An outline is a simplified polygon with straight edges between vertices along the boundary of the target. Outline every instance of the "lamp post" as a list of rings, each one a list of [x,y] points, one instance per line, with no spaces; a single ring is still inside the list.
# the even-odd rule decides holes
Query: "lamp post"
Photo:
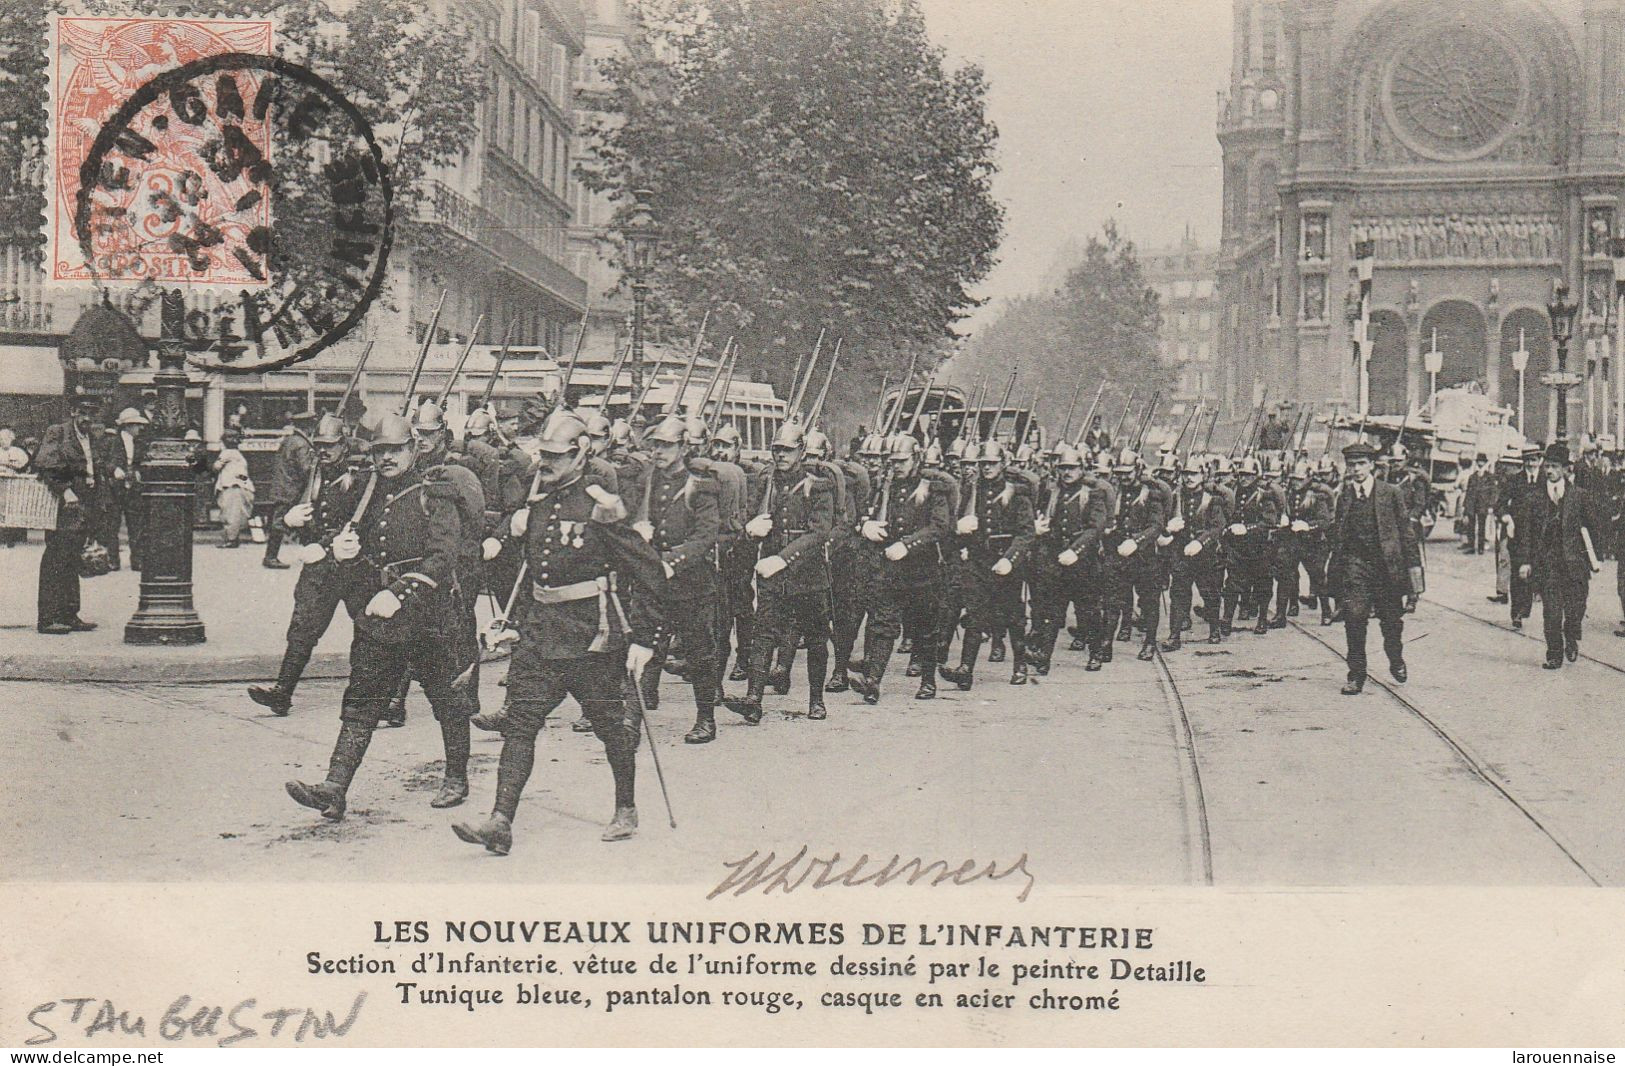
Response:
[[[1512,364],[1517,374],[1518,384],[1518,430],[1527,437],[1525,418],[1525,375],[1530,354],[1525,346],[1525,329],[1519,328],[1519,348],[1511,354]]]
[[[630,361],[633,397],[640,395],[642,390],[644,345],[643,333],[645,304],[648,290],[648,276],[660,237],[648,202],[653,193],[649,189],[633,190],[634,203],[626,232],[629,250],[628,265],[632,281],[633,303],[633,330]],[[636,418],[638,411],[630,411],[628,420]]]
[[[196,453],[192,444],[184,439],[187,427],[186,395],[189,382],[182,339],[185,305],[179,288],[162,294],[159,369],[153,378],[157,394],[151,436],[141,468],[142,492],[147,514],[139,604],[124,631],[125,644],[198,644],[206,641],[205,628],[193,605],[192,560]]]
[[[1550,320],[1553,340],[1556,347],[1556,373],[1550,376],[1549,383],[1555,390],[1557,405],[1554,440],[1567,440],[1567,390],[1577,383],[1567,370],[1568,346],[1573,334],[1573,322],[1578,309],[1578,303],[1568,301],[1568,287],[1560,280],[1554,282],[1552,302],[1547,307]]]
[[[1424,354],[1425,368],[1429,376],[1429,397],[1428,404],[1430,412],[1430,418],[1436,411],[1437,378],[1442,368],[1443,353],[1439,350],[1437,340],[1437,327],[1431,329],[1430,350]]]

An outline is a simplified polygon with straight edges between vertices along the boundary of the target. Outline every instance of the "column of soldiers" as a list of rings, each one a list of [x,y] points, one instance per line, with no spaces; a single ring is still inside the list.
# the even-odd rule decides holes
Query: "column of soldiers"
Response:
[[[826,693],[850,692],[875,705],[897,653],[920,701],[937,698],[937,679],[969,692],[990,641],[1005,640],[1013,686],[1048,676],[1063,630],[1092,672],[1111,664],[1115,645],[1137,642],[1139,660],[1179,651],[1188,638],[1219,645],[1247,626],[1262,635],[1307,608],[1347,628],[1350,696],[1365,685],[1367,620],[1378,617],[1392,677],[1406,680],[1401,619],[1420,591],[1420,522],[1413,466],[1360,440],[1343,450],[1346,474],[1328,454],[1257,450],[1255,437],[1222,454],[1196,448],[1195,418],[1153,459],[1139,451],[1155,401],[1122,447],[1093,419],[1072,439],[1069,419],[1051,446],[1009,449],[977,418],[950,440],[923,431],[929,381],[909,416],[900,393],[886,422],[845,461],[833,456],[818,420],[836,360],[816,398],[807,396],[818,356],[798,380],[766,465],[742,457],[739,432],[722,417],[733,364],[726,351],[697,404],[687,402],[694,357],[661,416],[642,425],[643,392],[623,420],[606,415],[620,364],[598,402],[566,407],[564,386],[507,417],[481,406],[456,441],[436,400],[379,418],[360,458],[338,419],[324,417],[311,436],[318,459],[302,498],[277,517],[303,560],[283,665],[276,683],[249,690],[255,701],[286,715],[311,651],[342,603],[355,624],[350,673],[326,779],[286,785],[294,801],[339,819],[375,727],[404,720],[405,687],[416,678],[441,726],[446,770],[432,807],[457,807],[469,798],[470,725],[502,735],[493,812],[484,822],[454,825],[457,837],[505,855],[542,726],[568,695],[602,745],[614,784],[614,813],[601,838],[620,841],[636,833],[635,756],[666,672],[683,677],[695,698],[689,745],[715,742],[719,706],[758,727],[773,695],[789,694],[796,657],[806,652],[806,711],[785,718],[827,719]],[[1538,587],[1548,602],[1547,639],[1572,662],[1586,598],[1574,546],[1600,513],[1586,488],[1536,488],[1533,470],[1497,503],[1512,551],[1514,618]],[[503,706],[481,713],[474,601],[489,593],[497,617],[487,642],[513,645]],[[1567,456],[1547,451],[1545,470],[1567,470]]]

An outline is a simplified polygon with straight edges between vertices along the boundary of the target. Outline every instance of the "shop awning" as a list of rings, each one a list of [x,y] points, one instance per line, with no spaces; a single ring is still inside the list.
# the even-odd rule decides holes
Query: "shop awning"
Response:
[[[16,395],[47,396],[62,396],[65,388],[63,368],[55,347],[0,345],[0,393]]]

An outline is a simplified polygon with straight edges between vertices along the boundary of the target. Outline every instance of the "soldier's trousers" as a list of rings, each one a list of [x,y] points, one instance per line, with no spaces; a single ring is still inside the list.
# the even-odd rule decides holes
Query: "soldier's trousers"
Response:
[[[408,640],[380,640],[365,623],[357,626],[350,652],[350,676],[341,703],[341,731],[329,765],[327,783],[341,790],[347,789],[366,751],[372,733],[384,713],[404,672],[410,670],[418,677],[442,727],[446,779],[466,781],[470,745],[468,716],[473,709],[451,689],[457,669],[445,642],[438,633],[426,630],[411,634]]]
[[[1271,577],[1274,585],[1275,617],[1283,620],[1288,616],[1289,608],[1295,606],[1301,585],[1300,578],[1300,547],[1293,538],[1283,533],[1271,547]],[[1268,589],[1266,591],[1262,606],[1267,606]]]
[[[1109,661],[1112,656],[1112,644],[1124,619],[1124,591],[1132,598],[1132,583],[1126,562],[1113,551],[1109,550],[1097,572],[1098,580],[1096,600],[1100,607],[1097,624],[1090,644],[1093,657]]]
[[[884,572],[875,584],[876,592],[872,598],[864,638],[864,671],[866,676],[878,679],[883,677],[900,632],[928,633],[941,611],[941,570],[934,564],[904,569],[890,563],[891,572]],[[929,639],[916,638],[911,658],[921,664],[927,677],[936,665],[936,650]]]
[[[286,646],[276,684],[283,692],[292,694],[316,647],[329,627],[338,607],[345,599],[342,576],[336,563],[325,561],[302,566],[295,585],[293,610],[286,634]]]
[[[1541,578],[1542,620],[1548,658],[1557,658],[1563,655],[1565,641],[1579,641],[1582,636],[1590,583],[1585,578],[1575,579],[1553,565]]]
[[[625,668],[625,648],[566,659],[546,658],[541,635],[535,628],[522,624],[509,673],[509,708],[503,727],[503,746],[499,761],[494,812],[512,819],[534,764],[536,736],[549,716],[569,697],[574,698],[602,744],[614,779],[616,807],[635,804],[635,753],[639,743],[641,722]],[[652,663],[647,673],[657,673]]]
[[[1065,623],[1068,607],[1072,607],[1076,615],[1081,639],[1092,645],[1098,625],[1099,605],[1096,599],[1096,583],[1091,576],[1092,569],[1081,560],[1070,567],[1055,565],[1034,568],[1031,573],[1031,628],[1027,641],[1028,659],[1036,664],[1050,661],[1061,629]]]
[[[770,578],[758,592],[758,605],[750,665],[753,688],[763,683],[772,664],[774,649],[783,646],[794,648],[799,638],[807,644],[807,670],[809,685],[809,700],[821,700],[828,666],[830,631],[830,604],[828,587],[794,591],[775,588]]]
[[[1330,551],[1330,547],[1324,536],[1316,536],[1301,544],[1299,554],[1302,561],[1302,567],[1308,576],[1309,594],[1318,599],[1328,596],[1327,573]]]
[[[723,610],[717,627],[718,649],[716,658],[718,671],[726,670],[731,652],[737,646],[737,662],[748,671],[748,661],[752,652],[755,615],[755,595],[752,583],[756,549],[753,543],[738,537],[721,552],[720,582]],[[736,635],[737,641],[729,640]]]
[[[1245,604],[1262,612],[1267,610],[1273,586],[1270,557],[1262,544],[1243,544],[1231,552],[1224,587],[1224,618],[1228,621],[1234,618],[1237,606]]]
[[[1022,599],[1024,575],[1022,568],[1016,568],[1010,575],[1000,576],[991,572],[990,565],[973,559],[965,563],[962,573],[966,610],[965,633],[961,655],[962,666],[974,666],[982,641],[992,634],[1007,633],[1011,644],[1011,663],[1020,663],[1025,651],[1024,638],[1026,630],[1025,606]]]
[[[1403,660],[1403,594],[1389,578],[1383,563],[1352,556],[1345,559],[1340,606],[1343,613],[1347,646],[1348,679],[1362,682],[1367,675],[1366,641],[1369,619],[1374,614],[1378,617],[1383,639],[1383,647],[1391,663]]]
[[[936,623],[931,635],[934,645],[934,657],[937,662],[946,662],[965,607],[963,576],[964,563],[957,558],[958,548],[948,548],[944,551],[954,553],[943,564],[940,604]]]
[[[886,574],[881,564],[885,562],[878,547],[864,541],[861,545],[849,545],[831,551],[831,591],[834,658],[836,673],[844,671],[855,646],[859,630],[867,616],[872,621],[883,595]]]
[[[1216,628],[1220,620],[1223,573],[1221,568],[1210,554],[1211,548],[1206,546],[1196,559],[1180,555],[1172,565],[1170,583],[1170,634],[1174,635],[1186,627],[1193,608],[1193,590],[1201,596],[1204,614],[1210,625]]]
[[[696,709],[703,717],[714,711],[720,678],[716,653],[717,645],[714,597],[708,589],[702,598],[675,604],[665,628],[653,651],[655,657],[642,675],[641,684],[646,703],[653,706],[657,699],[664,666],[669,656],[674,637],[686,657],[688,680],[694,693]]]
[[[1161,619],[1161,595],[1166,590],[1168,579],[1163,560],[1149,547],[1136,552],[1127,562],[1127,576],[1136,604],[1137,613],[1143,626],[1147,644],[1155,641]]]

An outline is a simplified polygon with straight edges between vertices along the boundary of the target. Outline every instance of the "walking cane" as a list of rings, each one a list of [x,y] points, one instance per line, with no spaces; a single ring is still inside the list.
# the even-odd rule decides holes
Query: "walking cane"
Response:
[[[642,722],[656,770],[657,778],[668,813],[669,824],[672,829],[676,828],[675,819],[658,755],[657,747],[638,677],[630,668],[627,672],[638,705]]]

